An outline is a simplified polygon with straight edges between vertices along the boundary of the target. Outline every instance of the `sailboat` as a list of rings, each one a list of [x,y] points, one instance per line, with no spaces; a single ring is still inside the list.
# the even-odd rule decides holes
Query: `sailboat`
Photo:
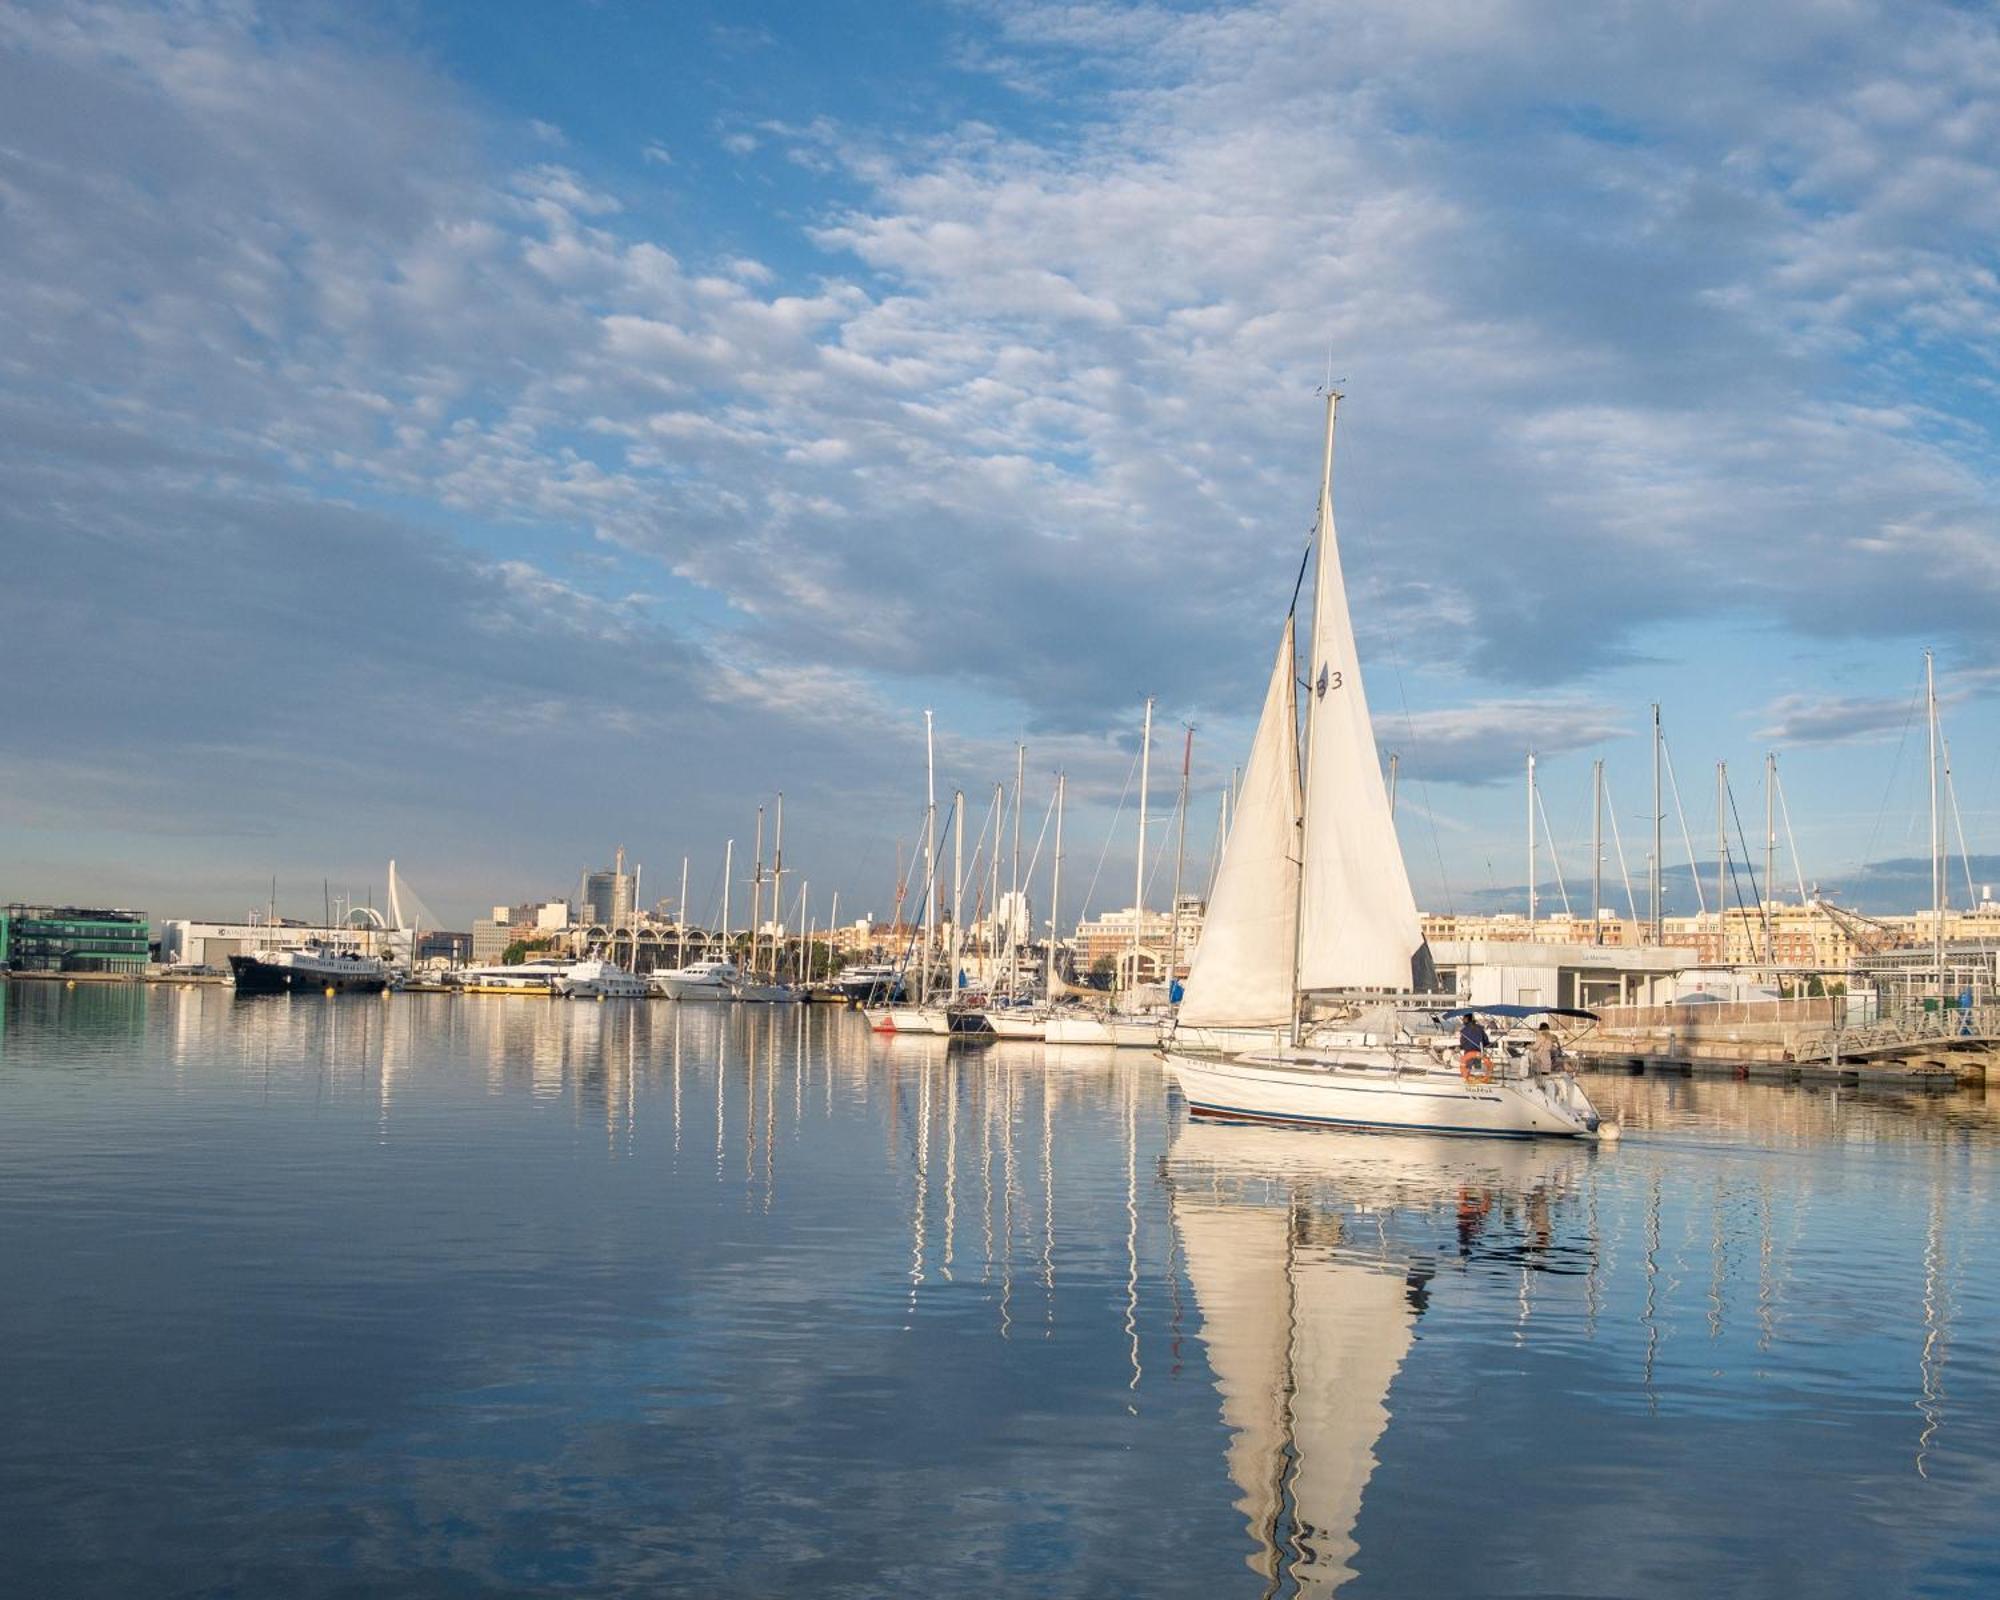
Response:
[[[1165,1059],[1195,1114],[1275,1122],[1529,1136],[1594,1136],[1600,1125],[1595,1109],[1569,1074],[1530,1075],[1521,1056],[1502,1052],[1478,1074],[1462,1070],[1431,999],[1435,978],[1381,774],[1338,553],[1330,494],[1338,393],[1328,393],[1319,509],[1303,762],[1297,749],[1293,618],[1284,625],[1236,814]]]
[[[1440,1269],[1451,1261],[1436,1235],[1445,1226],[1457,1229],[1462,1253],[1490,1219],[1518,1218],[1531,1232],[1550,1229],[1583,1154],[1557,1146],[1473,1145],[1454,1140],[1332,1141],[1302,1130],[1236,1130],[1190,1122],[1177,1129],[1164,1168],[1170,1214],[1198,1314],[1198,1333],[1230,1436],[1225,1458],[1249,1539],[1246,1560],[1270,1592],[1330,1597],[1356,1575],[1357,1525],[1392,1417],[1391,1399]],[[1346,1226],[1365,1215],[1365,1231]]]

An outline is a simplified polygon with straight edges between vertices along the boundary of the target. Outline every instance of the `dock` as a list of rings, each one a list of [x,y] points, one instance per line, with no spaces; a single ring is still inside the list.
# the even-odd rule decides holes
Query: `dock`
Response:
[[[1703,1073],[1800,1081],[1978,1084],[2000,1075],[2000,1006],[1903,1011],[1892,1016],[1850,1021],[1839,1000],[1809,1000],[1603,1008],[1600,1028],[1571,1045],[1577,1058],[1597,1067],[1686,1074]]]

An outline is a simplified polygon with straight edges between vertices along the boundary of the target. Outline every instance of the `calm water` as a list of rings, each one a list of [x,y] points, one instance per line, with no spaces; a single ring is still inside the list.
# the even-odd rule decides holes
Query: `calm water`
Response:
[[[1701,1080],[1592,1079],[1631,1132],[1610,1150],[1193,1126],[1145,1056],[873,1039],[852,1014],[440,997],[238,1001],[229,991],[0,985],[0,1582],[7,1595],[950,1594],[1990,1594],[2000,1590],[2000,1243],[1991,1217],[2000,1115],[1982,1096],[1865,1096]]]

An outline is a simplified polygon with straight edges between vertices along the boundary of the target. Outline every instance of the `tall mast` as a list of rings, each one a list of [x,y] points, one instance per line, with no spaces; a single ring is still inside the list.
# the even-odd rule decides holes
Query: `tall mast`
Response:
[[[927,783],[927,794],[924,855],[925,876],[923,955],[920,972],[919,1003],[928,1003],[931,967],[934,961],[936,920],[935,783],[933,716],[930,708],[925,709]]]
[[[1025,770],[1025,744],[1017,741],[1017,763],[1014,790],[1014,818],[1010,905],[1007,936],[1008,961],[1007,974],[1007,993],[1012,998],[1018,961],[1017,934],[1021,920],[1021,883],[1020,879],[1022,811]]]
[[[1593,764],[1593,817],[1592,944],[1599,945],[1603,944],[1601,911],[1602,901],[1602,878],[1603,760],[1599,757]]]
[[[772,918],[779,931],[773,938],[771,956],[771,976],[774,983],[780,978],[780,958],[785,917],[782,894],[783,866],[782,840],[783,832],[783,794],[781,790],[776,797]]]
[[[1767,752],[1765,778],[1766,817],[1765,866],[1763,900],[1768,904],[1775,900],[1773,881],[1775,850],[1775,819],[1774,802],[1775,752]],[[1766,939],[1766,960],[1775,970],[1775,924],[1768,909],[1764,916]]]
[[[677,903],[677,928],[678,934],[677,967],[686,967],[686,955],[688,872],[689,866],[688,857],[684,853],[679,899]]]
[[[721,911],[721,930],[722,946],[720,959],[725,962],[730,961],[730,881],[733,871],[733,839],[726,842]]]
[[[1329,387],[1327,395],[1321,490],[1314,532],[1315,599],[1308,645],[1307,662],[1319,661],[1318,621],[1320,610],[1317,595],[1322,581],[1331,521],[1331,482],[1339,392]],[[1299,871],[1296,894],[1292,984],[1293,1033],[1296,1042],[1301,1008],[1300,974],[1302,969],[1306,872]],[[1310,860],[1311,805],[1302,805],[1299,838],[1301,864]],[[1307,713],[1302,782],[1310,783],[1314,717]],[[1240,769],[1232,769],[1232,812],[1237,802]]]
[[[1000,836],[1005,820],[1005,785],[996,782],[994,801],[994,834],[989,866],[988,936],[987,944],[988,966],[987,989],[990,996],[998,987],[999,926]]]
[[[1135,889],[1134,918],[1131,945],[1131,968],[1127,987],[1136,988],[1139,980],[1141,935],[1145,887],[1145,866],[1147,805],[1150,771],[1150,745],[1154,700],[1149,696],[1145,703],[1139,792],[1137,814],[1137,859],[1135,865]]]
[[[1663,878],[1662,874],[1663,814],[1661,743],[1662,739],[1660,706],[1656,701],[1652,706],[1652,836],[1650,877],[1652,925],[1652,942],[1656,945],[1663,943]]]
[[[1181,897],[1190,773],[1193,724],[1187,724],[1180,787],[1177,803],[1176,856],[1170,912],[1170,949],[1166,977],[1170,996],[1177,977],[1181,924]]]
[[[836,888],[832,897],[829,920],[827,927],[828,961],[827,965],[830,976],[838,935],[838,927],[839,892]]]
[[[1938,775],[1938,721],[1933,652],[1926,650],[1924,656],[1925,664],[1930,780],[1930,858],[1933,922],[1933,953],[1937,990],[1941,1006],[1944,993],[1943,938],[1943,882],[1941,839],[1942,835]]]
[[[954,825],[954,852],[951,955],[948,979],[948,1004],[957,998],[960,959],[963,946],[964,839],[964,791],[955,791],[953,799]]]
[[[1049,936],[1047,945],[1044,1002],[1052,1001],[1054,994],[1055,966],[1059,927],[1059,899],[1062,852],[1063,815],[1067,775],[1059,772],[1057,782],[1055,832],[1049,911]]]
[[[639,912],[639,892],[643,869],[642,863],[635,863],[633,878],[631,922],[631,971],[636,973],[638,969]]]
[[[1718,761],[1716,766],[1717,842],[1717,901],[1718,961],[1727,962],[1728,948],[1726,931],[1727,891],[1726,879],[1728,856],[1725,816],[1726,791],[1727,785],[1726,762]]]
[[[1526,770],[1527,820],[1528,898],[1528,938],[1533,941],[1537,912],[1537,884],[1538,844],[1536,822],[1536,756],[1531,748],[1527,755]]]
[[[754,983],[759,978],[761,967],[761,947],[763,864],[762,855],[765,809],[761,804],[757,809],[755,860],[753,871],[753,903],[750,933],[749,976]]]
[[[1389,756],[1388,789],[1388,801],[1391,817],[1395,816],[1399,773],[1399,753],[1391,752]]]

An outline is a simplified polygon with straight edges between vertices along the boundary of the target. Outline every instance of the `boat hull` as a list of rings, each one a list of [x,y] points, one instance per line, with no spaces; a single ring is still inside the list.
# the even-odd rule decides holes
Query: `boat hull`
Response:
[[[996,1036],[1005,1040],[1041,1040],[1045,1038],[1046,1020],[1043,1016],[1030,1012],[1012,1012],[1002,1009],[986,1013],[987,1022]]]
[[[1412,1069],[1401,1054],[1384,1050],[1337,1057],[1204,1057],[1169,1050],[1164,1059],[1195,1115],[1231,1120],[1373,1130],[1410,1130],[1446,1134],[1526,1138],[1585,1138],[1597,1133],[1598,1115],[1572,1079],[1500,1079],[1490,1083],[1468,1082],[1451,1071]]]
[[[734,998],[741,1002],[756,1004],[789,1004],[802,1000],[802,991],[789,985],[751,982],[744,982],[738,985]]]
[[[1158,1019],[1150,1017],[1131,1018],[1088,1014],[1074,1015],[1052,1015],[1046,1020],[1044,1037],[1048,1043],[1075,1045],[1104,1045],[1126,1048],[1157,1049],[1160,1043],[1160,1024]]]
[[[700,979],[686,979],[656,975],[660,990],[669,998],[678,1001],[727,1001],[733,997],[728,984]]]
[[[876,1012],[867,1012],[878,1031],[917,1035],[945,1035],[951,1032],[950,1019],[944,1007],[902,1006],[886,1008],[882,1015],[888,1024],[885,1028],[875,1023]]]
[[[1262,1052],[1281,1052],[1290,1043],[1290,1028],[1284,1024],[1262,1027],[1189,1027],[1175,1023],[1163,1036],[1163,1042],[1170,1050],[1231,1056]]]
[[[232,955],[230,961],[238,994],[327,993],[379,994],[389,986],[386,974],[379,971],[354,973],[326,972],[291,967],[264,961],[253,955]]]

